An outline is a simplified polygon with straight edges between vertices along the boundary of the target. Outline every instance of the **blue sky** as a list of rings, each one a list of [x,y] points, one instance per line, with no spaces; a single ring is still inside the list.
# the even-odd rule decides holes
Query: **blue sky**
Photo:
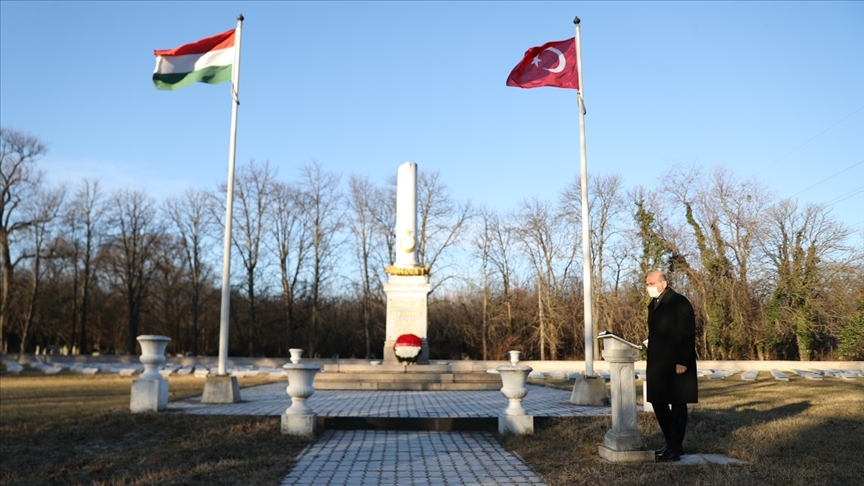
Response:
[[[34,134],[49,143],[50,151],[41,163],[51,181],[77,182],[83,177],[99,178],[107,188],[137,188],[160,198],[192,186],[212,188],[226,179],[231,106],[228,85],[198,84],[172,93],[153,88],[154,49],[167,49],[233,28],[238,12],[244,14],[237,162],[269,160],[283,179],[295,179],[301,166],[318,160],[328,172],[364,174],[381,184],[405,161],[417,162],[422,170],[439,170],[455,197],[507,211],[522,197],[552,198],[579,173],[579,134],[575,91],[554,88],[524,89],[505,87],[506,77],[529,47],[574,36],[573,16],[582,18],[582,52],[589,173],[620,173],[628,186],[658,184],[657,176],[676,163],[725,166],[740,178],[757,177],[779,197],[796,196],[801,202],[830,203],[837,218],[864,234],[864,2],[16,2],[0,1],[0,123]]]

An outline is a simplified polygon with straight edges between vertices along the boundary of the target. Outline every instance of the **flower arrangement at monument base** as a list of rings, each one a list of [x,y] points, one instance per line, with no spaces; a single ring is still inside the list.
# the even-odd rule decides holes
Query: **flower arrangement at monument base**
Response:
[[[416,364],[418,358],[422,349],[422,339],[414,334],[403,334],[398,337],[394,344],[394,352],[396,357],[400,363]]]

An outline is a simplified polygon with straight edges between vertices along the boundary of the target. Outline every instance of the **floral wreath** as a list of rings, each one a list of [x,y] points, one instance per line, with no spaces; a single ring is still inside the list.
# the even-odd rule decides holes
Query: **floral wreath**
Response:
[[[422,349],[422,339],[414,334],[403,334],[398,337],[394,344],[394,352],[399,362],[402,363],[416,364],[418,356],[419,356]]]

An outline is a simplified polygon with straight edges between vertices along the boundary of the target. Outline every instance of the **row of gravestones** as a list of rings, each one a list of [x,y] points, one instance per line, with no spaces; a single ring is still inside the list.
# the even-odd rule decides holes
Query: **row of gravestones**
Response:
[[[101,373],[128,376],[139,374],[145,370],[142,365],[107,363],[56,363],[46,364],[38,362],[25,362],[24,366],[14,361],[4,361],[7,373],[21,373],[26,366],[46,374],[55,374],[64,370],[85,374]],[[827,377],[851,380],[864,377],[864,370],[810,370],[792,369],[788,371],[794,375],[810,380],[821,380]],[[206,365],[190,365],[184,366],[168,364],[159,367],[158,373],[164,377],[190,375],[203,378],[216,373],[217,367]],[[246,365],[244,366],[229,366],[226,370],[231,376],[240,377],[268,375],[272,379],[283,379],[288,376],[285,370],[274,367]],[[758,380],[759,370],[751,369],[744,371],[734,368],[732,369],[699,369],[696,375],[710,379],[724,379],[740,372],[743,380]],[[550,379],[556,380],[575,379],[582,375],[578,372],[556,372],[532,371],[528,378],[541,380]],[[789,375],[777,369],[770,369],[770,374],[776,381],[789,381]],[[603,377],[605,381],[609,381],[610,375],[606,370],[598,370],[597,374]],[[636,379],[645,379],[645,370],[635,370]],[[492,374],[497,370],[490,370]]]

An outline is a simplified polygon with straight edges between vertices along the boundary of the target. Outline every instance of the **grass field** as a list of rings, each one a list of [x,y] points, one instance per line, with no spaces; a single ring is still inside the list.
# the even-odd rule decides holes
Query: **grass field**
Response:
[[[61,374],[52,376],[26,371],[20,375],[0,375],[0,485],[76,484],[99,485],[278,484],[290,470],[295,457],[311,441],[281,435],[279,417],[224,417],[198,416],[172,412],[133,414],[129,412],[131,381],[135,378],[104,375]],[[206,380],[189,376],[169,378],[169,400],[201,395]],[[270,382],[265,377],[238,378],[241,387]]]
[[[260,417],[193,416],[175,412],[133,414],[128,411],[132,377],[67,374],[48,376],[26,370],[22,375],[0,375],[0,485],[66,484],[109,485],[237,484],[276,485],[290,471],[295,457],[310,441],[280,434],[280,418]],[[502,438],[504,446],[520,455],[551,486],[619,484],[624,485],[864,485],[864,381],[829,379],[819,382],[794,378],[786,383],[764,378],[753,383],[734,378],[723,380],[700,379],[700,403],[692,406],[685,448],[686,452],[717,453],[748,461],[745,466],[678,466],[667,464],[609,464],[598,459],[597,450],[612,422],[609,417],[563,418],[538,421],[534,436]],[[192,377],[170,377],[170,400],[201,395],[205,380]],[[640,414],[639,426],[653,449],[664,445],[652,414]],[[240,378],[241,388],[270,381],[266,377]],[[573,382],[561,382],[556,385],[569,390]]]
[[[766,485],[799,486],[864,484],[864,382],[833,379],[814,381],[793,377],[788,383],[766,378],[751,383],[736,377],[719,380],[699,379],[700,403],[690,406],[688,429],[684,445],[685,452],[720,454],[747,461],[747,465],[725,465],[680,466],[672,464],[611,464],[599,459],[597,451],[611,425],[611,418],[563,418],[553,420],[536,429],[532,437],[508,437],[503,441],[506,447],[517,452],[552,486],[613,484],[618,485]],[[646,437],[649,448],[658,449],[665,445],[654,415],[639,413],[639,429]],[[572,383],[560,383],[559,387],[572,390]]]

